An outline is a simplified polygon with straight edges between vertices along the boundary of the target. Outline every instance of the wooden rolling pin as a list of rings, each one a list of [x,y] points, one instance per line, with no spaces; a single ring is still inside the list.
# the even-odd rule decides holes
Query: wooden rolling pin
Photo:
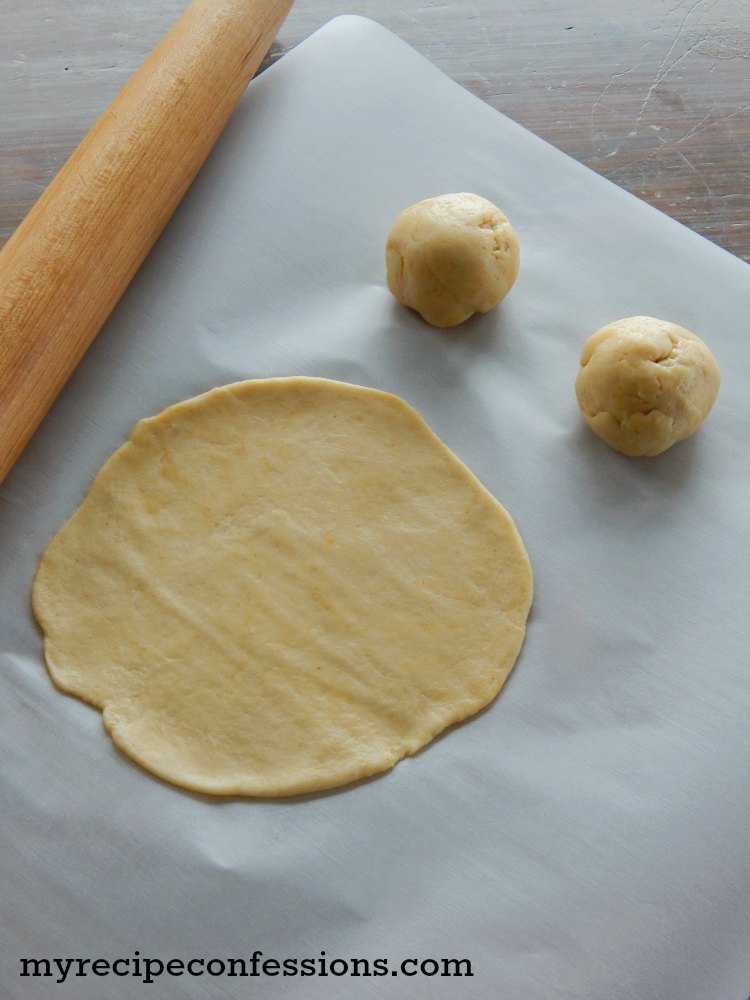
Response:
[[[140,266],[200,168],[269,47],[293,0],[195,0],[99,119],[0,252],[0,483],[4,478]]]

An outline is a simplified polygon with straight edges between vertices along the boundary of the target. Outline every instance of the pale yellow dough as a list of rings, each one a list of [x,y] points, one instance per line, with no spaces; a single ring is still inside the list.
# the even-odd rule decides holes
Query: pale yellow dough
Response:
[[[488,312],[504,298],[514,283],[519,270],[519,244],[515,233],[507,217],[495,204],[475,194],[463,192],[426,199],[406,208],[394,222],[386,240],[386,274],[388,287],[399,302],[414,309],[431,325],[444,328],[460,324],[474,314]]]
[[[57,686],[102,709],[104,725],[117,745],[145,768],[178,785],[212,794],[279,796],[330,788],[383,771],[493,700],[509,674],[522,644],[532,593],[531,571],[525,549],[509,515],[406,403],[383,392],[320,379],[292,378],[239,382],[179,404],[137,424],[129,440],[104,465],[79,509],[54,537],[41,559],[33,589],[33,610],[44,632],[46,662]]]
[[[696,431],[711,409],[718,393],[720,381],[719,368],[707,345],[693,333],[675,324],[648,316],[637,316],[616,321],[594,333],[584,345],[575,386],[579,406],[589,427],[611,447],[629,456],[656,456]]]

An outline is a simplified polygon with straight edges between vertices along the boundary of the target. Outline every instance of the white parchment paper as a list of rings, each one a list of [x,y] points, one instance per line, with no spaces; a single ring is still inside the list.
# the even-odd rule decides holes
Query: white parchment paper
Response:
[[[2,998],[72,997],[465,998],[488,1000],[744,1000],[750,992],[750,554],[748,540],[750,497],[750,271],[747,266],[576,164],[463,91],[393,36],[362,18],[337,19],[257,79],[167,232],[0,491],[0,945]],[[382,777],[330,794],[289,801],[214,801],[152,779],[112,747],[96,711],[55,691],[46,673],[28,599],[36,561],[51,535],[81,500],[94,473],[140,418],[181,399],[233,380],[289,374],[320,375],[387,389],[405,397],[507,507],[524,537],[535,569],[535,601],[521,658],[504,692],[488,710]],[[655,460],[630,460],[608,449],[582,425],[572,390],[582,342],[604,322],[643,312],[673,320],[705,337],[722,367],[723,385],[714,413],[696,435]],[[515,289],[498,309],[450,333],[433,330],[393,302],[384,284],[383,241],[396,213],[420,198],[461,189],[478,192],[506,209],[520,237],[523,267]],[[469,958],[474,977],[168,978],[148,987],[135,978],[32,979],[19,977],[20,957],[133,957],[135,951],[162,959],[199,957],[350,958]]]

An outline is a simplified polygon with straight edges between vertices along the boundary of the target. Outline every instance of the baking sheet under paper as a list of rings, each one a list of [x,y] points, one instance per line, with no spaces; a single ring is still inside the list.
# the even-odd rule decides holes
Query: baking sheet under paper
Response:
[[[388,32],[362,18],[337,19],[258,78],[168,230],[0,491],[1,996],[5,998],[179,997],[402,998],[574,1000],[744,1000],[750,993],[750,558],[748,539],[750,496],[750,268],[570,160],[462,90]],[[78,504],[96,471],[140,418],[221,383],[289,374],[325,376],[390,390],[409,401],[512,513],[531,555],[537,587],[525,645],[509,684],[488,710],[381,777],[336,792],[290,801],[212,800],[158,782],[114,749],[96,711],[55,691],[45,671],[28,597],[36,561],[53,532]],[[677,321],[707,339],[723,371],[715,412],[695,436],[655,460],[629,460],[597,441],[579,418],[572,386],[583,340],[607,320],[646,313]],[[428,195],[467,190],[482,194],[506,209],[520,237],[523,267],[515,289],[498,309],[450,333],[431,329],[391,299],[384,282],[383,247],[389,224],[403,207]],[[134,950],[159,958],[298,957],[470,958],[473,978],[166,978],[149,988],[132,978],[80,978],[66,984],[19,978],[19,957],[132,957]]]

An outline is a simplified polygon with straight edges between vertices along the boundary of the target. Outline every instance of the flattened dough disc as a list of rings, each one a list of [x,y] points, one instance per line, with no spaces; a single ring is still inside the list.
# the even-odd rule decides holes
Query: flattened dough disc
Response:
[[[278,796],[331,788],[384,770],[494,699],[510,672],[522,643],[532,592],[531,572],[524,546],[509,515],[404,401],[379,391],[321,379],[288,378],[243,382],[219,388],[142,421],[99,472],[79,509],[54,537],[41,559],[33,589],[33,609],[44,633],[46,662],[56,686],[102,709],[104,725],[119,748],[147,769],[173,783],[205,793]]]

